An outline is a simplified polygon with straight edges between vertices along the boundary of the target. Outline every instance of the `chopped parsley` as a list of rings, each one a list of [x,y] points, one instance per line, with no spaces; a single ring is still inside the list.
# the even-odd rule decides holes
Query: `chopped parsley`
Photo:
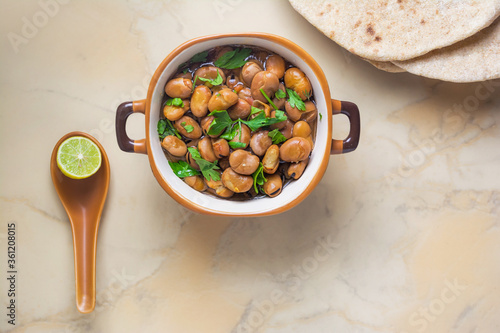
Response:
[[[299,110],[301,111],[305,111],[305,105],[301,98],[300,97],[295,91],[288,88],[286,89],[289,97],[288,102],[289,102],[291,107],[295,107]]]
[[[181,125],[186,131],[187,133],[191,133],[194,129],[194,126],[190,125],[186,125],[186,122],[182,122]]]
[[[259,193],[259,187],[263,185],[267,180],[264,175],[263,164],[259,162],[259,166],[256,171],[252,174],[253,182],[254,189],[256,193]]]
[[[286,141],[287,140],[285,136],[277,129],[274,129],[268,133],[268,135],[272,140],[273,144],[278,144]]]
[[[275,97],[278,99],[286,98],[286,95],[285,91],[284,91],[280,89],[277,89],[279,90],[275,93]]]
[[[192,176],[200,175],[200,172],[195,169],[185,161],[180,160],[182,161],[174,162],[170,161],[168,162],[172,169],[175,175],[181,178]]]
[[[205,62],[207,61],[208,51],[205,51],[198,53],[193,56],[190,60],[190,62],[196,63],[199,62]]]
[[[320,120],[321,122],[322,120],[322,114],[321,113],[319,114]]]
[[[157,130],[159,135],[159,137],[162,141],[166,136],[172,135],[177,137],[180,139],[182,138],[171,122],[167,119],[160,119],[158,122],[157,126]]]
[[[216,78],[212,80],[213,79],[202,78],[197,76],[197,79],[203,81],[203,82],[207,82],[211,84],[212,86],[216,86],[221,84],[223,83],[223,79],[219,72],[219,70],[217,70],[217,76]]]
[[[250,120],[242,120],[240,121],[249,127],[251,131],[255,131],[260,128],[262,127],[271,125],[280,122],[287,120],[287,118],[283,111],[279,110],[275,110],[275,118],[270,117],[266,117],[265,113],[263,112],[258,113],[256,117]]]
[[[174,98],[172,99],[168,99],[165,103],[165,105],[171,106],[175,106],[184,107],[184,103],[181,98]]]
[[[233,122],[229,116],[227,112],[228,111],[223,110],[221,111],[215,110],[208,115],[210,116],[214,116],[214,120],[212,122],[209,127],[209,129],[207,132],[208,135],[218,135],[228,127],[233,124]]]
[[[251,49],[245,48],[241,49],[237,48],[235,50],[224,53],[221,57],[214,62],[214,64],[216,67],[228,69],[235,69],[243,66],[247,62],[245,59],[251,54]]]
[[[200,168],[200,170],[204,177],[208,180],[212,180],[216,181],[220,180],[220,175],[218,171],[215,170],[221,169],[217,166],[217,160],[213,163],[206,160],[202,158],[197,148],[193,147],[189,147],[188,150],[190,153],[195,162],[197,163]]]

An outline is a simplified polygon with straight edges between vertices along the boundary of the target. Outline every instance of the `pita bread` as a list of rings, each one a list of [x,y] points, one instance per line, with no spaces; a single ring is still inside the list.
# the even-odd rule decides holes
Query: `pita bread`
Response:
[[[381,70],[392,73],[397,73],[406,72],[405,70],[391,62],[386,62],[363,59],[373,65],[375,67]]]
[[[500,0],[289,0],[294,9],[302,15],[312,24],[327,36],[346,49],[364,58],[380,61],[405,60],[420,56],[432,50],[448,46],[471,36],[485,27],[489,26],[500,13]]]
[[[472,82],[500,78],[500,19],[497,19],[491,26],[479,32],[473,36],[463,41],[448,47],[438,50],[433,51],[421,57],[401,62],[396,62],[395,64],[414,74],[447,81],[458,82]]]

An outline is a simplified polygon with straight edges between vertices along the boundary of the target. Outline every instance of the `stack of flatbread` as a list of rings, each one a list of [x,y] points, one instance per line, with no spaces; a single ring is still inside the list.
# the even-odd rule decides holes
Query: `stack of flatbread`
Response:
[[[377,68],[390,72],[408,72],[427,77],[454,82],[472,82],[500,78],[500,4],[500,0],[289,0],[293,8],[324,34],[349,51],[368,61]]]

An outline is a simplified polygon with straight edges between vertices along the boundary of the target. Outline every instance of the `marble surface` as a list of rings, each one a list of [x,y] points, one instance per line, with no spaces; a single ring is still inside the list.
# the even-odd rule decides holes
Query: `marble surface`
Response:
[[[385,73],[350,55],[313,28],[283,0],[131,1],[12,1],[2,0],[0,63],[0,174],[1,310],[0,331],[5,332],[367,332],[500,332],[500,210],[500,82],[451,84],[410,75]],[[309,51],[324,70],[335,98],[355,101],[361,109],[362,135],[359,147],[354,153],[331,157],[328,171],[314,192],[300,206],[278,216],[252,219],[219,218],[197,215],[177,205],[157,184],[145,156],[123,153],[118,149],[114,129],[114,113],[119,102],[145,97],[148,80],[159,62],[177,45],[195,36],[234,31],[265,31],[287,37]],[[112,175],[109,195],[100,226],[97,254],[97,306],[92,314],[81,314],[76,310],[71,228],[53,187],[48,169],[50,154],[59,137],[73,130],[84,130],[99,139],[109,155]],[[6,317],[7,223],[17,223],[17,325],[8,325]],[[132,138],[144,137],[144,116],[132,115],[127,128]],[[335,138],[346,135],[347,119],[335,117]]]

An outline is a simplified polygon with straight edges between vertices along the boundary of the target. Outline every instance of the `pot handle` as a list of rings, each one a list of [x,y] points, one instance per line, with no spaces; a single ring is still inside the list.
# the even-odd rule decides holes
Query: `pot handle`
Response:
[[[340,154],[347,153],[353,151],[357,148],[359,142],[360,134],[360,119],[359,110],[356,104],[346,101],[341,101],[332,99],[332,114],[335,115],[341,113],[345,115],[349,118],[350,125],[350,129],[347,138],[343,140],[332,139],[331,154]]]
[[[117,109],[116,116],[115,125],[116,133],[118,144],[121,150],[127,152],[131,152],[138,153],[147,154],[146,139],[133,140],[129,138],[126,132],[126,122],[128,117],[133,113],[140,113],[145,114],[146,104],[146,100],[138,100],[136,101],[131,101],[125,102],[119,105]]]

